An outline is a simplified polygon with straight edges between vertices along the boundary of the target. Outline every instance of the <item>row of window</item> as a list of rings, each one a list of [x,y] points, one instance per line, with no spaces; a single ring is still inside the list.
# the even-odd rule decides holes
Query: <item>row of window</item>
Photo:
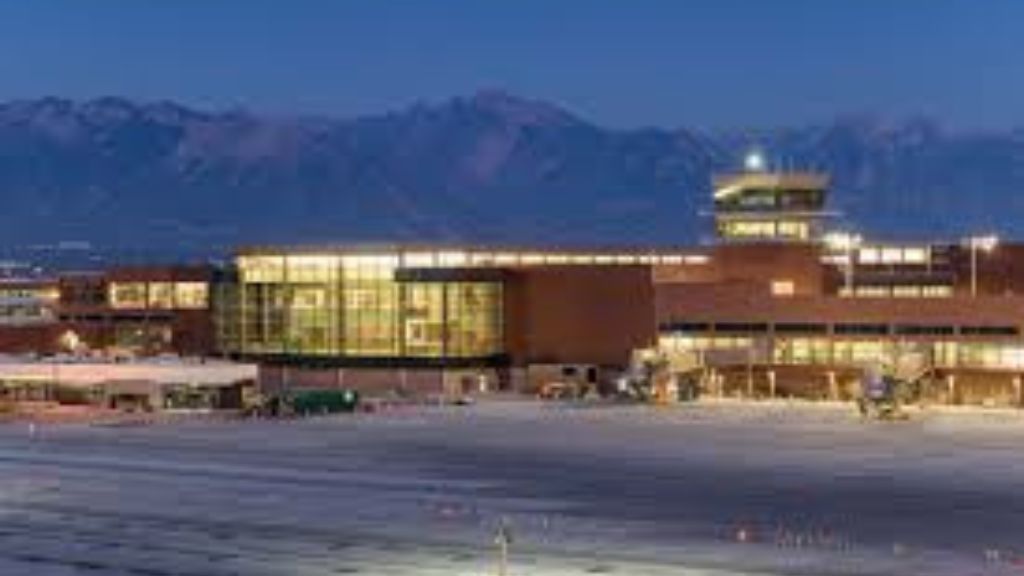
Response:
[[[944,368],[978,368],[1024,370],[1024,346],[1009,342],[959,342],[947,340],[913,344],[884,339],[791,338],[765,342],[765,346],[771,346],[769,356],[774,363],[800,365],[861,365],[874,362],[917,362],[923,365]],[[754,339],[747,337],[718,337],[669,335],[660,337],[659,346],[668,353],[692,351],[703,352],[749,350],[755,346]]]
[[[902,324],[891,325],[882,323],[838,323],[834,324],[801,322],[793,323],[724,322],[716,323],[706,323],[678,322],[662,324],[661,328],[662,332],[679,334],[692,333],[749,333],[760,334],[772,332],[776,334],[825,334],[832,333],[838,335],[949,335],[959,334],[966,336],[1020,336],[1020,327],[1011,325],[957,326],[952,325]]]
[[[719,233],[722,237],[738,239],[747,238],[778,238],[806,240],[810,237],[810,226],[806,221],[786,220],[777,221],[771,220],[737,220],[735,221],[723,221],[718,224]]]
[[[724,212],[741,210],[748,211],[797,210],[820,210],[824,203],[824,191],[815,189],[747,188],[743,188],[735,193],[729,193],[724,189],[719,189],[716,194],[715,209]]]
[[[27,302],[16,304],[0,304],[0,325],[16,325],[51,322],[55,317],[54,310],[49,306],[43,303],[35,302]]]
[[[59,290],[55,287],[2,287],[0,290],[0,301],[5,300],[28,300],[55,301],[59,299]]]
[[[109,303],[112,308],[119,309],[206,309],[209,305],[208,285],[204,282],[112,282],[109,287]]]
[[[653,265],[700,264],[707,260],[706,256],[699,254],[590,253],[463,251],[409,251],[373,254],[328,254],[262,255],[240,256],[236,261],[243,282],[253,283],[298,282],[328,282],[366,274],[366,270],[376,270],[383,279],[390,279],[398,268],[500,267],[505,266],[558,265]]]
[[[858,264],[872,265],[881,264],[905,265],[916,264],[928,264],[930,252],[928,247],[916,246],[868,246],[859,248],[857,255]]]
[[[878,298],[944,298],[953,296],[953,287],[948,285],[866,285],[862,286],[855,286],[852,290],[844,286],[839,289],[838,296],[845,297]]]

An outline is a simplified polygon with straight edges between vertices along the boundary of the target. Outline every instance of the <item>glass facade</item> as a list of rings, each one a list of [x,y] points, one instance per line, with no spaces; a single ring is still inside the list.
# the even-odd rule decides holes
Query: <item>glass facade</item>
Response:
[[[225,350],[241,354],[279,354],[348,357],[399,357],[431,359],[492,357],[503,353],[502,288],[501,281],[429,280],[401,281],[395,278],[404,258],[398,254],[299,254],[244,256],[237,258],[238,283],[218,288],[218,335]],[[451,264],[451,253],[404,255],[427,267]]]
[[[826,201],[827,178],[821,174],[791,172],[781,173],[763,172],[758,170],[720,176],[715,179],[713,197],[716,229],[719,240],[730,242],[754,242],[765,241],[806,242],[820,237]]]

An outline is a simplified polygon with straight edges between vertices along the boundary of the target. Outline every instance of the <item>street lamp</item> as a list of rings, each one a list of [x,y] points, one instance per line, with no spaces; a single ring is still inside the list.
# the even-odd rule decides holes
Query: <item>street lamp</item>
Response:
[[[999,240],[997,236],[992,234],[981,236],[975,236],[967,238],[966,242],[970,250],[970,260],[971,278],[970,277],[971,294],[972,298],[977,296],[977,287],[978,281],[977,274],[978,254],[979,250],[990,253],[997,247]]]
[[[841,251],[845,254],[845,268],[844,272],[845,282],[845,287],[848,295],[852,295],[853,291],[854,257],[854,252],[862,243],[863,239],[861,235],[848,232],[832,232],[825,235],[824,240],[825,244],[830,250],[838,252]]]

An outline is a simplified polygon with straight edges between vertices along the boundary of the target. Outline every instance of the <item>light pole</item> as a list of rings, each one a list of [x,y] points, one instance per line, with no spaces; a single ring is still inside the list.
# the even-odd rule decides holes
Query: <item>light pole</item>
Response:
[[[512,541],[511,529],[507,518],[502,517],[496,532],[495,543],[498,548],[498,576],[508,576],[508,548]]]
[[[990,235],[969,237],[966,241],[970,250],[970,289],[972,298],[977,296],[978,280],[978,251],[981,250],[987,253],[992,252],[998,244],[998,237],[991,234]]]

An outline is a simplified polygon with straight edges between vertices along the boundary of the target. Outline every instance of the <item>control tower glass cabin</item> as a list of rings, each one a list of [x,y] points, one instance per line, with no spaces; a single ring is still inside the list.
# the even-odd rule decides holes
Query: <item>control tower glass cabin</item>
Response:
[[[722,175],[714,177],[714,217],[718,241],[731,243],[782,242],[818,242],[823,234],[823,222],[826,216],[825,205],[828,177],[822,174],[806,172],[749,171]]]

